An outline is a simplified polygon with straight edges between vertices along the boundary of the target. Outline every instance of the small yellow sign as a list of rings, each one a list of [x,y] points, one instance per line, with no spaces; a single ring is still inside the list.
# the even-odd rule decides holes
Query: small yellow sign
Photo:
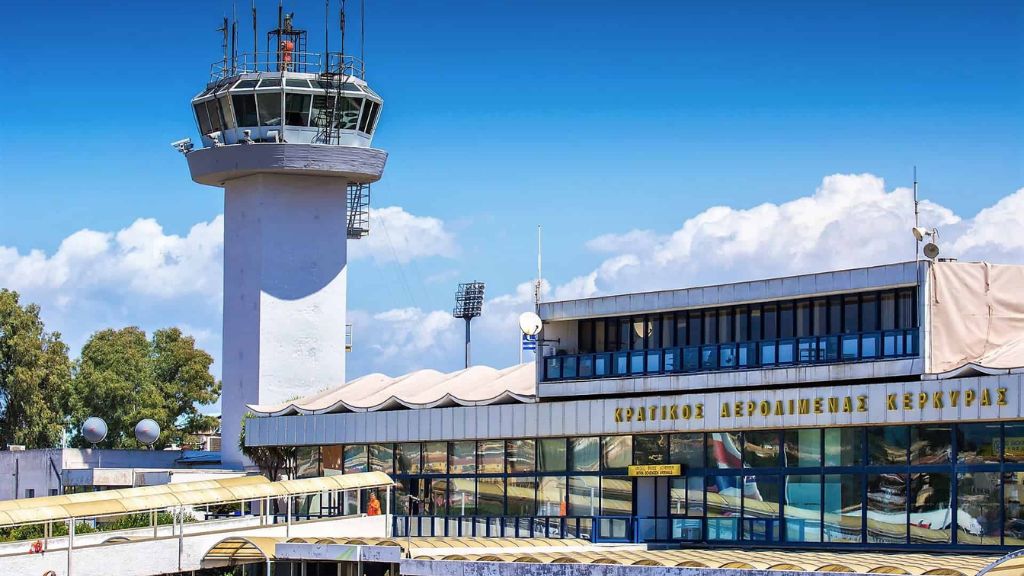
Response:
[[[668,476],[677,476],[681,475],[681,464],[662,464],[660,465],[633,465],[628,467],[628,476],[635,477]]]

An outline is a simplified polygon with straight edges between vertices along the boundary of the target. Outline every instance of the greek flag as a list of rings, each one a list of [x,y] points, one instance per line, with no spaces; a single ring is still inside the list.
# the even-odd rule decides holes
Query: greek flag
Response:
[[[536,351],[537,347],[537,335],[522,334],[522,351]]]

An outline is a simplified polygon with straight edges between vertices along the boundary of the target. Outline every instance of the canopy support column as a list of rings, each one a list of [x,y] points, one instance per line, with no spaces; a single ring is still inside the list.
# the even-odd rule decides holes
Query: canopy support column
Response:
[[[69,519],[68,543],[67,550],[67,576],[73,576],[73,553],[76,521],[74,517]]]
[[[287,503],[286,510],[286,536],[290,538],[290,530],[292,522],[292,497],[289,495],[286,499]]]

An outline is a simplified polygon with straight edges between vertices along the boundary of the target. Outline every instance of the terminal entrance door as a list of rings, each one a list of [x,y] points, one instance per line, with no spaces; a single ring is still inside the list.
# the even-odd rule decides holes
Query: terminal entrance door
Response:
[[[668,517],[670,512],[669,507],[669,489],[671,477],[661,476],[659,477],[639,477],[635,479],[635,491],[634,514],[637,524],[637,536],[640,541],[668,540],[670,523]]]

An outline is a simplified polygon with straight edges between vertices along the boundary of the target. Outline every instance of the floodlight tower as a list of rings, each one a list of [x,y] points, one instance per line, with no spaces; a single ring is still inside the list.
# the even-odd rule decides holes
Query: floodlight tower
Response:
[[[253,12],[253,53],[236,53],[234,37],[223,58],[212,65],[210,82],[191,101],[203,145],[194,149],[189,138],[172,144],[185,154],[194,182],[224,188],[224,214],[222,462],[236,467],[244,463],[236,444],[246,404],[277,402],[345,383],[347,261],[346,240],[360,238],[368,233],[369,184],[381,178],[388,154],[370,146],[382,106],[382,98],[366,84],[363,60],[337,51],[318,53],[306,51],[306,32],[295,27],[293,15],[278,10],[277,27],[266,35],[267,52],[256,52],[256,18]]]
[[[483,282],[474,281],[472,282],[459,284],[456,294],[456,303],[452,313],[455,318],[461,318],[465,320],[465,367],[469,368],[471,361],[471,323],[472,319],[481,315],[484,296],[485,286]]]

